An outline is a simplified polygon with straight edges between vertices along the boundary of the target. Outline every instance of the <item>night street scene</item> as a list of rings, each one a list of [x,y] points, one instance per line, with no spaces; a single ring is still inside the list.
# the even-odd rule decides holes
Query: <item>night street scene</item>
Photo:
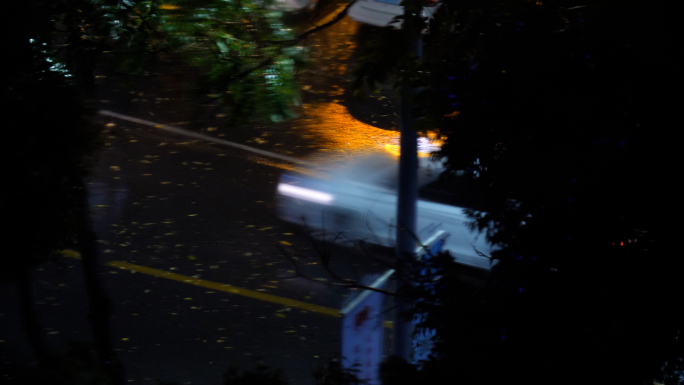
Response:
[[[2,262],[0,269],[0,385],[357,385],[462,384],[467,385],[684,384],[684,281],[681,277],[677,174],[683,57],[676,27],[681,19],[673,6],[642,1],[570,0],[16,0],[4,3],[4,121],[0,191]]]

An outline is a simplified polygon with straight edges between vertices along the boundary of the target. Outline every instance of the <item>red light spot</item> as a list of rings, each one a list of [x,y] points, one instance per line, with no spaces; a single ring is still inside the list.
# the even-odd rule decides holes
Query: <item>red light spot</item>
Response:
[[[355,328],[358,328],[362,326],[369,318],[369,316],[370,310],[368,306],[365,306],[360,312],[355,315]]]

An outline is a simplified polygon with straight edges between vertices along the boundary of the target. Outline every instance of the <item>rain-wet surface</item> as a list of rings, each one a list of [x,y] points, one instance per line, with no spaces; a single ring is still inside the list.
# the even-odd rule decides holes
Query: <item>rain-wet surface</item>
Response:
[[[104,149],[89,184],[94,222],[100,245],[101,275],[113,300],[112,330],[116,350],[125,365],[128,383],[152,384],[159,380],[198,384],[218,384],[229,365],[247,369],[258,361],[275,368],[283,368],[290,384],[313,383],[312,370],[340,350],[340,319],[303,309],[212,290],[155,276],[104,265],[108,262],[119,261],[338,309],[350,292],[297,276],[293,260],[306,275],[330,280],[320,265],[320,252],[302,230],[278,220],[273,211],[275,186],[282,169],[291,165],[206,142],[163,133],[156,129],[102,117]],[[333,157],[344,159],[377,149],[397,138],[395,106],[389,90],[364,100],[351,99],[349,67],[359,25],[346,18],[331,28],[307,38],[314,64],[301,74],[303,104],[298,118],[281,124],[256,123],[240,128],[226,128],[223,113],[194,92],[192,70],[171,62],[128,84],[114,75],[100,77],[104,91],[98,107],[127,115],[203,133],[315,163]],[[65,258],[36,270],[36,305],[50,346],[62,346],[69,340],[88,340],[87,309],[79,260]],[[3,294],[0,316],[0,357],[4,363],[29,357],[17,317],[12,316],[12,306],[16,306],[16,293],[10,286]],[[332,265],[352,278],[384,269],[382,265],[370,262],[364,253],[338,249]]]
[[[352,96],[351,84],[355,50],[359,39],[365,39],[375,31],[347,18],[322,31],[311,35],[300,43],[309,51],[310,62],[298,73],[298,82],[301,87],[301,105],[294,110],[299,117],[280,123],[254,121],[241,127],[227,127],[229,118],[217,103],[195,86],[196,74],[194,69],[175,59],[162,55],[152,68],[136,77],[127,77],[111,73],[101,76],[100,80],[107,92],[98,105],[105,110],[117,105],[116,112],[195,131],[263,149],[312,160],[339,155],[352,156],[356,153],[374,150],[398,139],[398,98],[389,86],[380,88],[379,92],[357,97]],[[310,23],[321,24],[328,19],[318,17],[307,23],[301,16],[297,21],[301,30]],[[338,2],[328,4],[322,12],[337,12],[343,7]]]

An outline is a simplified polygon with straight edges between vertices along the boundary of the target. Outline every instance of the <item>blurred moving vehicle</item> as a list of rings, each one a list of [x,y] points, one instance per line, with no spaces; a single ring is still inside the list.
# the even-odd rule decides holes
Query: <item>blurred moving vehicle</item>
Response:
[[[362,158],[346,164],[317,169],[311,169],[304,173],[286,173],[281,176],[277,189],[277,208],[279,217],[286,221],[304,226],[317,239],[343,244],[365,243],[386,247],[393,247],[395,243],[398,177],[398,157],[384,153]],[[486,256],[490,251],[490,245],[486,242],[484,234],[471,230],[468,224],[472,221],[465,212],[466,207],[482,211],[484,207],[477,197],[458,190],[453,184],[440,180],[439,176],[443,168],[441,162],[428,158],[419,158],[420,165],[418,175],[419,198],[417,216],[417,238],[424,241],[441,230],[449,234],[443,248],[449,251],[457,263],[485,270],[490,270],[490,259]]]
[[[403,8],[400,4],[402,0],[359,0],[349,9],[348,14],[355,21],[366,24],[382,27],[389,26],[394,18],[403,14]],[[431,18],[439,6],[438,2],[434,0],[426,0],[421,16],[427,18]],[[398,28],[401,26],[401,21],[391,24]]]

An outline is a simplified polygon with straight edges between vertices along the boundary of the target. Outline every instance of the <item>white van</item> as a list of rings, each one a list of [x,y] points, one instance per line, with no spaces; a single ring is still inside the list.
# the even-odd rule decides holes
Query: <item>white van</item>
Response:
[[[391,248],[395,245],[398,172],[398,158],[389,154],[378,154],[373,156],[365,157],[343,165],[330,166],[323,170],[313,168],[308,173],[287,173],[281,176],[277,190],[277,208],[279,217],[286,221],[304,226],[317,238],[339,243],[362,242]],[[476,199],[445,185],[438,178],[443,169],[440,163],[429,158],[421,158],[418,177],[419,199],[417,206],[417,238],[424,240],[441,229],[449,235],[443,248],[449,251],[457,263],[489,271],[491,265],[489,255],[491,248],[483,234],[470,228],[471,219],[466,215],[465,207],[481,210]]]

